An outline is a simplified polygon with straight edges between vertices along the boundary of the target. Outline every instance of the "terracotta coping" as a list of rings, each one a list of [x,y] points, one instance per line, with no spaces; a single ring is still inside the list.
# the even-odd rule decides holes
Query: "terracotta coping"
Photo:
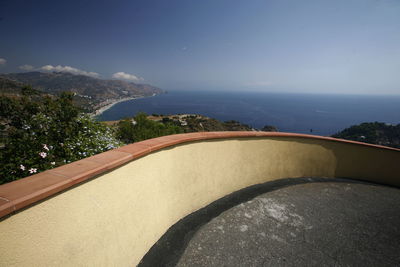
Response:
[[[337,142],[360,145],[396,151],[400,151],[399,149],[347,140],[312,135],[277,132],[262,132],[241,131],[237,132],[202,132],[172,135],[151,139],[136,143],[131,144],[77,161],[12,182],[6,184],[0,185],[0,218],[46,198],[107,171],[113,169],[133,160],[158,150],[179,144],[184,143],[202,140],[255,137],[289,137],[315,139],[326,140]]]

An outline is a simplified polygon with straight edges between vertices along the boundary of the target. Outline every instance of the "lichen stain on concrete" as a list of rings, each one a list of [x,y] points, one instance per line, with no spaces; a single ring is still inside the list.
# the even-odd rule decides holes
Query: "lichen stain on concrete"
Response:
[[[248,230],[248,226],[246,225],[241,225],[240,228],[241,233],[242,232],[246,232]]]
[[[276,234],[272,234],[271,233],[270,238],[279,242],[286,243],[284,239],[283,239],[277,235]]]
[[[260,198],[261,202],[265,205],[260,206],[261,210],[262,208],[262,213],[266,214],[266,215],[271,217],[280,222],[283,223],[290,225],[294,227],[299,227],[303,225],[304,218],[301,216],[293,212],[291,212],[287,205],[278,203],[274,200],[270,198]]]
[[[265,232],[261,232],[257,234],[265,238],[266,236]]]
[[[253,217],[251,215],[246,212],[244,214],[245,217],[250,219]]]

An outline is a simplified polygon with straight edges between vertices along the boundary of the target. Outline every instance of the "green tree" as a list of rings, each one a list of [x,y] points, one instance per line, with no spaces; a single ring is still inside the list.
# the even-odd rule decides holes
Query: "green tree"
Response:
[[[183,132],[182,128],[169,122],[162,123],[154,121],[148,119],[146,113],[139,113],[133,118],[127,118],[119,122],[117,128],[117,135],[120,140],[126,143],[138,142],[144,140],[161,136],[169,135]]]
[[[374,144],[389,146],[393,147],[398,148],[400,147],[400,124],[396,125],[393,125],[380,122],[370,122],[366,123],[362,123],[358,125],[354,125],[339,132],[331,136],[339,138],[364,142]]]
[[[0,171],[1,175],[0,184],[14,180],[42,171],[114,148],[122,144],[115,138],[115,134],[108,126],[96,121],[80,112],[78,108],[72,104],[73,94],[64,92],[60,97],[54,97],[38,95],[27,86],[20,97],[14,97],[0,96],[0,123],[2,127],[2,133],[0,153]]]

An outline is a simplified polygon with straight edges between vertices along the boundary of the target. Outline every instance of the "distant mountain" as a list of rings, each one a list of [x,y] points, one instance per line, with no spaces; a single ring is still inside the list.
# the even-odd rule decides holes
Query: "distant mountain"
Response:
[[[149,96],[163,92],[162,90],[153,86],[145,84],[140,84],[118,80],[107,80],[90,77],[82,75],[77,75],[69,73],[61,72],[46,73],[40,72],[27,72],[23,73],[18,73],[0,74],[0,88],[2,92],[9,91],[24,84],[29,84],[35,89],[48,93],[56,95],[64,91],[70,91],[75,93],[82,98],[86,98],[92,107],[96,107],[106,101],[123,98],[139,96]]]
[[[23,85],[22,83],[11,80],[7,78],[1,77],[1,74],[0,77],[0,91],[1,93],[12,94],[20,94],[21,92],[21,88]]]
[[[400,124],[396,125],[392,125],[379,122],[374,122],[370,123],[360,123],[362,124],[352,126],[343,130],[336,134],[332,135],[332,137],[363,142],[393,147],[396,148],[400,148]]]

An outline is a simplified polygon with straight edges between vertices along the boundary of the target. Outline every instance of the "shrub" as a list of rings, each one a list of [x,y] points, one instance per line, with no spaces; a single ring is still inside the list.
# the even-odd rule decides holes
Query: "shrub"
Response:
[[[120,140],[126,143],[138,142],[144,140],[161,136],[169,135],[183,132],[182,128],[169,122],[162,123],[154,121],[148,119],[146,113],[139,113],[133,118],[127,118],[119,122],[117,126],[117,135]]]
[[[0,184],[14,180],[64,164],[84,158],[113,148],[121,145],[110,128],[102,123],[95,121],[87,115],[82,114],[78,108],[72,104],[73,95],[69,93],[64,93],[59,97],[41,96],[33,94],[29,87],[23,90],[23,96],[13,98],[4,96],[0,96],[0,123],[3,127],[2,138],[2,147],[0,151],[1,164],[0,169],[1,175]]]

